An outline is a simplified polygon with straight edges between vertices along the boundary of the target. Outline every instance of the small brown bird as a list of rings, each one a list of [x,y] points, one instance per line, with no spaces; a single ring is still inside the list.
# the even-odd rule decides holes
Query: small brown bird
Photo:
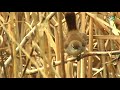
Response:
[[[76,57],[81,54],[81,53],[85,51],[85,48],[88,42],[88,38],[86,34],[85,33],[81,33],[77,30],[76,23],[76,17],[74,12],[67,12],[66,14],[65,12],[65,17],[68,28],[68,32],[66,37],[65,40],[64,45],[66,54],[67,52],[69,56],[70,55],[71,55]]]

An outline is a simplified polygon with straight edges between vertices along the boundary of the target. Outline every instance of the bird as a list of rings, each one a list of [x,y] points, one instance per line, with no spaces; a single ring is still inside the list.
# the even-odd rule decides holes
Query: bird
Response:
[[[65,18],[68,29],[68,32],[65,38],[64,44],[65,52],[69,55],[73,55],[71,56],[76,57],[80,55],[81,55],[81,53],[85,51],[86,46],[88,43],[88,38],[86,33],[83,33],[78,30],[76,24],[76,16],[74,12],[66,12],[65,14]]]

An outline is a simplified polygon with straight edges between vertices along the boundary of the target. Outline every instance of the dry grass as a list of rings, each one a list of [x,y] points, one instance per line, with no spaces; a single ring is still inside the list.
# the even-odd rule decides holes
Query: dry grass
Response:
[[[120,35],[120,29],[119,31],[120,25],[119,12],[76,12],[76,15],[77,27],[80,31],[88,34],[89,39],[89,43],[87,46],[85,53],[81,55],[81,60],[77,62],[75,57],[68,57],[64,52],[64,38],[67,32],[67,28],[66,23],[64,17],[64,12],[0,12],[0,78],[119,78],[120,76],[119,66],[120,66],[119,56],[120,52],[120,38],[119,33]],[[112,24],[113,23],[108,21],[108,17],[112,16],[114,15],[116,16],[114,22],[116,26],[112,25]]]

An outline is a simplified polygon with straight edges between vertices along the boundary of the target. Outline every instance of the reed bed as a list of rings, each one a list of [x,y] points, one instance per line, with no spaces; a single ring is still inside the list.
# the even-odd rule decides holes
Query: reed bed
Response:
[[[77,61],[75,57],[68,56],[64,51],[64,39],[66,35],[67,31],[67,27],[66,22],[64,16],[64,12],[0,12],[0,78],[119,78],[120,76],[120,54],[120,35],[119,37],[120,31],[120,13],[118,12],[75,12],[76,16],[77,27],[81,33],[82,32],[83,32],[87,34],[89,38],[89,42],[87,46],[85,51],[80,58],[80,61]],[[115,20],[110,20],[112,18]]]

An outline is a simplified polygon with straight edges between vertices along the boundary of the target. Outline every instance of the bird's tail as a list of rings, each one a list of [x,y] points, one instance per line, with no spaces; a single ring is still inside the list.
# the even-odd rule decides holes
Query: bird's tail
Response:
[[[74,12],[66,12],[65,15],[66,22],[68,27],[68,31],[77,30],[76,23],[76,16]]]

